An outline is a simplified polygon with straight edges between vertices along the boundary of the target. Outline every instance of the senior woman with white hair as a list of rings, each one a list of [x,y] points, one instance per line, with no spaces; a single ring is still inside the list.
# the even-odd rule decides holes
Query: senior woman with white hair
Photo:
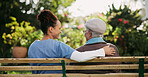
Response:
[[[88,20],[84,26],[85,26],[86,30],[84,30],[85,34],[85,37],[87,41],[85,45],[80,47],[76,49],[77,51],[82,52],[88,51],[95,50],[102,48],[109,45],[109,46],[114,48],[115,50],[115,51],[114,55],[105,55],[105,57],[119,57],[119,52],[116,46],[112,44],[108,43],[106,43],[103,39],[103,35],[106,30],[106,24],[103,20],[99,19],[95,18],[97,19],[92,19]],[[89,70],[91,71],[87,70],[78,70],[73,71],[67,71],[67,73],[86,73],[90,74],[88,73],[94,73],[92,74],[97,73],[112,73],[117,72],[115,73],[120,72],[122,71],[118,70]],[[74,63],[70,65],[93,65],[108,64],[120,64],[116,62],[112,63],[114,62],[110,63],[112,62],[109,63],[109,62],[104,63],[106,62],[102,63],[98,62],[99,63],[92,63],[94,64],[90,63],[92,64],[89,63],[85,64],[87,63],[82,63],[76,64]]]

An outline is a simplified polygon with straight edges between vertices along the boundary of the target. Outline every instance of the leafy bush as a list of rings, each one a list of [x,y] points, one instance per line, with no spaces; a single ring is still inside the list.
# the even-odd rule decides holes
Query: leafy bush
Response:
[[[62,28],[62,32],[60,36],[59,40],[67,44],[71,47],[73,48],[77,48],[85,44],[86,40],[84,36],[83,30],[85,29],[83,28],[79,28],[79,30],[76,26],[75,28]]]
[[[141,19],[142,17],[138,14],[140,10],[133,11],[130,9],[129,9],[125,4],[123,9],[122,10],[121,6],[117,9],[116,9],[113,4],[109,11],[108,11],[106,15],[108,20],[107,22],[112,26],[112,30],[110,31],[109,36],[112,37],[109,41],[113,43],[119,47],[121,48],[118,48],[123,50],[119,52],[122,53],[119,55],[129,55],[134,56],[143,55],[147,55],[147,50],[148,50],[147,46],[148,38],[146,30],[145,31],[143,30],[139,30],[137,29],[141,24],[143,21]]]
[[[7,34],[8,33],[3,33],[2,39],[3,38],[4,39],[4,43],[7,44],[15,46],[20,46],[29,47],[30,44],[36,39],[38,39],[42,37],[42,32],[40,30],[36,31],[36,28],[29,25],[31,24],[28,22],[23,21],[19,24],[16,20],[17,19],[13,17],[9,17],[13,20],[13,22],[6,24],[6,27],[10,28],[11,32],[9,35],[9,33]]]

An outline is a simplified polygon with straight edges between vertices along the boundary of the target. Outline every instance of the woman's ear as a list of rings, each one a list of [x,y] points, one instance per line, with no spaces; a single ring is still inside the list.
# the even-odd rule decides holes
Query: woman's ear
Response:
[[[47,30],[47,34],[49,34],[53,32],[53,27],[49,27]]]

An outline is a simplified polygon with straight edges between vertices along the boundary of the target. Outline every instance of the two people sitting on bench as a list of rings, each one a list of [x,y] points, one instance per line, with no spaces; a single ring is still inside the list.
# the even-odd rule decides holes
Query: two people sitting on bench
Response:
[[[104,57],[106,55],[114,55],[115,53],[115,49],[112,47],[107,46],[107,45],[99,49],[92,50],[84,52],[79,52],[79,51],[72,48],[60,41],[55,40],[53,39],[58,39],[59,35],[61,32],[61,24],[57,17],[49,10],[43,10],[38,14],[37,18],[40,23],[41,29],[44,34],[43,38],[41,40],[37,40],[32,43],[29,48],[28,53],[28,57],[31,58],[66,58],[81,62],[82,62],[99,57]],[[52,70],[46,71],[42,70],[44,71],[32,71],[33,74],[37,74],[52,73],[62,73],[62,71],[57,71]],[[60,65],[62,64],[54,63],[30,63],[31,66],[43,66],[52,65]]]

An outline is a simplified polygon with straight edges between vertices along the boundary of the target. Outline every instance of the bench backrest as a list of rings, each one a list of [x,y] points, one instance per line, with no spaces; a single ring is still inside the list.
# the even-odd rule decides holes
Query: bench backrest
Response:
[[[77,62],[69,59],[63,58],[0,58],[0,63],[62,63],[62,66],[0,66],[0,71],[18,71],[35,70],[63,70],[63,74],[0,74],[0,77],[63,77],[77,77],[75,76],[82,77],[121,77],[119,76],[124,77],[122,76],[129,77],[137,77],[137,76],[141,77],[148,76],[148,73],[144,73],[144,69],[148,69],[148,64],[145,63],[148,62],[148,56],[134,56],[132,57],[108,57],[97,59],[95,59],[87,61],[88,62],[138,62],[138,64],[127,64],[109,65],[84,65],[86,66],[79,65],[81,66],[64,65],[67,63],[79,63]],[[103,74],[71,74],[66,74],[65,70],[96,70],[103,69],[139,69],[139,73],[121,73]]]

